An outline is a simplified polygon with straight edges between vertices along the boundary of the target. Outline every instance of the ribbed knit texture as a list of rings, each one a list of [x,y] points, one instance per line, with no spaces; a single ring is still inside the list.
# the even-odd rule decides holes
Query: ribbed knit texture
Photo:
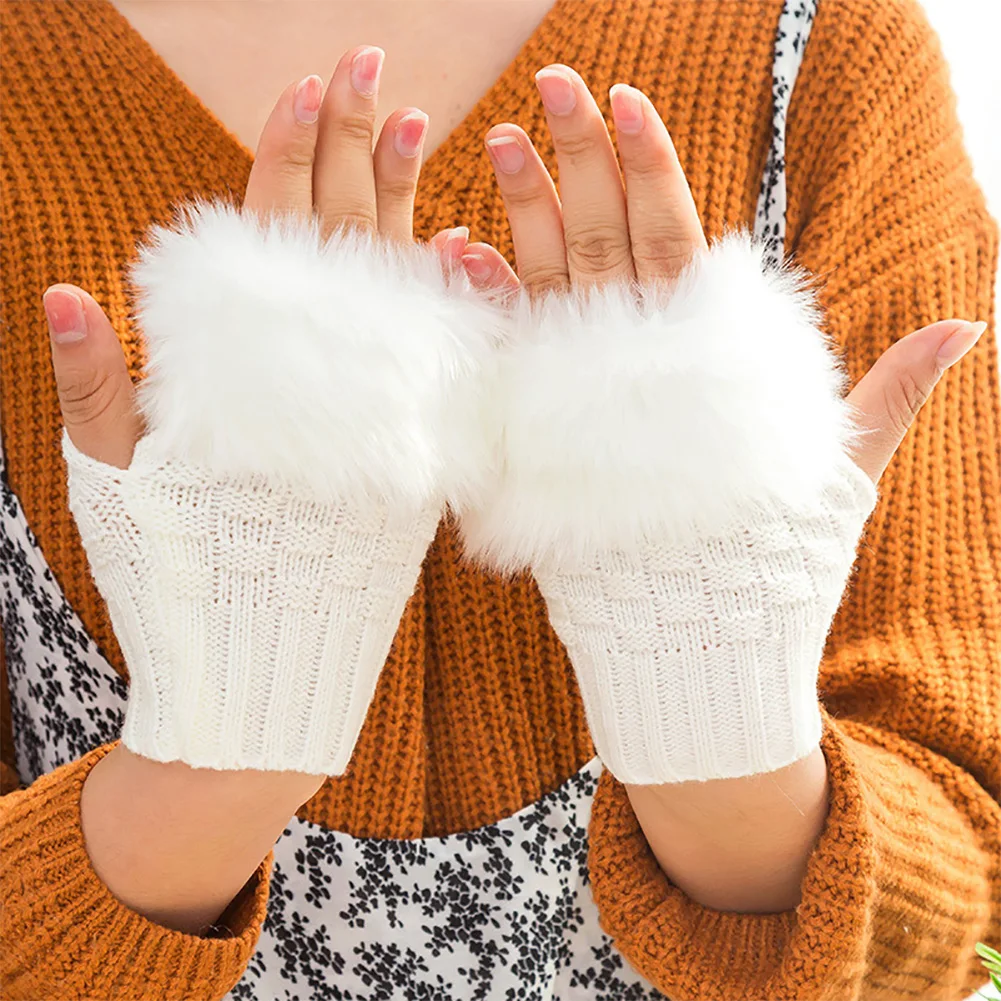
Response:
[[[249,768],[340,775],[347,766],[403,609],[411,594],[440,515],[440,503],[406,506],[326,500],[262,475],[241,478],[150,455],[150,438],[141,440],[128,470],[116,469],[82,454],[63,432],[71,508],[132,674],[122,740],[131,751],[157,761],[183,761],[193,766],[222,769]]]
[[[999,238],[965,156],[941,51],[916,3],[857,0],[820,4],[788,118],[788,249],[822,278],[828,328],[857,380],[895,339],[930,321],[954,315],[990,321],[974,352],[946,374],[885,473],[851,590],[834,623],[820,677],[832,806],[795,911],[774,916],[721,913],[696,904],[663,876],[647,846],[622,786],[605,772],[596,796],[590,832],[591,883],[604,924],[630,962],[672,999],[960,999],[984,983],[973,942],[997,944],[1001,911],[1001,753],[998,667],[1001,656],[1001,430],[992,293]],[[169,220],[172,203],[193,194],[242,193],[251,155],[217,123],[107,3],[8,2],[3,14],[0,409],[10,480],[56,577],[99,645],[120,672],[125,668],[68,511],[41,291],[52,281],[77,282],[96,296],[120,333],[133,374],[142,367],[125,292],[125,267],[149,222]],[[467,829],[507,816],[559,784],[594,754],[574,676],[530,577],[505,581],[461,563],[454,525],[442,523],[397,635],[347,775],[325,784],[300,815],[359,836],[417,837]],[[488,126],[507,119],[520,122],[553,160],[531,74],[550,60],[570,63],[584,75],[607,111],[607,87],[622,80],[646,89],[667,121],[708,236],[753,219],[769,138],[772,49],[781,1],[563,2],[554,8],[519,57],[424,168],[417,212],[419,235],[460,223],[510,255],[510,236],[481,140]],[[238,976],[265,905],[262,887],[231,939],[193,941],[113,908],[86,866],[76,804],[87,765],[77,762],[2,800],[3,978],[10,998],[220,998]],[[54,872],[52,845],[67,853]]]
[[[807,756],[820,743],[821,723],[817,694],[817,672],[827,632],[855,558],[856,544],[876,496],[869,479],[846,458],[813,509],[799,511],[784,504],[751,507],[732,529],[673,545],[651,538],[629,549],[610,549],[585,562],[544,562],[533,569],[555,629],[565,644],[576,669],[595,745],[604,765],[623,783],[648,784],[741,777],[776,770]]]

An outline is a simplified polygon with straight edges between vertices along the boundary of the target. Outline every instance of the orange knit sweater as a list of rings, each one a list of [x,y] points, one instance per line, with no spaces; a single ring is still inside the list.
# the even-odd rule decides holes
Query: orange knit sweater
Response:
[[[714,911],[687,898],[657,867],[621,785],[605,771],[596,793],[589,833],[589,873],[603,927],[633,966],[671,999],[961,999],[985,980],[973,943],[999,944],[1001,913],[1001,414],[992,298],[999,234],[971,174],[939,45],[914,0],[821,0],[788,117],[788,252],[823,278],[827,324],[856,380],[894,340],[933,320],[954,316],[988,319],[989,329],[963,364],[947,372],[889,466],[860,552],[858,575],[834,623],[820,677],[832,803],[794,912],[754,915]],[[124,677],[125,667],[69,513],[41,292],[55,281],[76,282],[96,296],[118,330],[135,376],[142,367],[123,277],[138,238],[181,198],[243,191],[252,159],[108,2],[23,1],[2,6],[2,428],[9,480],[53,573],[99,648]],[[346,776],[328,780],[299,815],[356,836],[417,838],[463,831],[509,816],[564,781],[594,754],[572,670],[530,577],[505,582],[458,561],[456,533],[446,520],[427,555]],[[425,166],[417,208],[418,235],[460,224],[509,253],[511,242],[481,137],[495,121],[517,120],[547,152],[548,138],[531,74],[548,61],[571,63],[601,96],[620,79],[644,88],[668,123],[708,237],[752,221],[769,140],[773,35],[783,0],[607,0],[597,4],[560,0],[512,65]],[[78,820],[80,786],[107,745],[21,788],[13,763],[9,711],[5,713],[2,818],[3,986],[10,999],[219,998],[236,982],[254,949],[268,900],[268,859],[232,916],[230,937],[200,938],[161,928],[116,902],[91,869]]]

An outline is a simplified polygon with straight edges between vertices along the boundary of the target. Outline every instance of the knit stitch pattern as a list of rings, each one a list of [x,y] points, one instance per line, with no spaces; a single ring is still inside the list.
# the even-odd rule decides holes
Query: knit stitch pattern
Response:
[[[801,759],[819,745],[822,731],[816,680],[824,642],[854,560],[857,540],[876,499],[871,480],[846,457],[811,512],[778,503],[748,508],[730,530],[679,544],[650,538],[627,550],[607,550],[586,564],[549,561],[535,565],[533,572],[548,606],[552,625],[566,646],[577,673],[593,739],[604,764],[622,783],[649,784],[733,778],[776,770]]]
[[[135,753],[160,761],[181,760],[196,767],[292,770],[314,774],[342,774],[351,755],[381,669],[441,514],[434,504],[413,510],[377,503],[326,502],[260,476],[247,479],[221,475],[174,460],[157,460],[141,439],[129,470],[118,470],[80,454],[64,432],[63,445],[70,478],[70,505],[131,670],[131,686],[122,740]]]

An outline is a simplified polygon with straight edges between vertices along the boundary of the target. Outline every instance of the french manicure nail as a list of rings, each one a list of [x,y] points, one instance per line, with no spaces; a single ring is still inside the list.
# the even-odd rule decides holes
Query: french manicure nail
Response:
[[[394,142],[394,148],[399,155],[408,158],[416,156],[420,150],[429,120],[427,115],[421,111],[417,111],[408,114],[399,120],[395,129]]]
[[[644,126],[644,112],[642,100],[638,91],[626,84],[615,84],[610,91],[610,99],[616,130],[620,133],[632,135],[640,133]]]
[[[500,136],[486,140],[486,144],[499,170],[508,174],[514,174],[521,170],[525,163],[525,156],[518,138],[514,136]]]
[[[976,343],[987,327],[987,322],[979,321],[975,323],[965,322],[950,335],[943,343],[937,353],[937,361],[942,367],[947,368],[959,361]]]
[[[462,262],[464,266],[471,277],[482,280],[488,279],[492,275],[493,270],[482,254],[472,252],[462,255]]]
[[[58,344],[66,344],[79,341],[86,337],[86,321],[82,303],[77,295],[65,289],[50,289],[43,296],[43,305],[46,315],[52,340]]]
[[[360,95],[364,97],[372,97],[378,89],[378,82],[385,54],[381,48],[375,47],[368,47],[356,54],[352,61],[350,77],[353,89]]]
[[[323,82],[319,76],[314,74],[306,77],[298,83],[295,89],[293,99],[293,110],[297,121],[304,124],[311,124],[317,121],[322,97]]]
[[[468,241],[469,235],[469,227],[461,226],[452,229],[448,237],[445,242],[445,249],[446,255],[450,261],[455,262],[459,261]]]
[[[551,114],[558,116],[568,115],[576,107],[576,97],[572,80],[564,71],[547,68],[540,71],[534,76],[544,105]]]

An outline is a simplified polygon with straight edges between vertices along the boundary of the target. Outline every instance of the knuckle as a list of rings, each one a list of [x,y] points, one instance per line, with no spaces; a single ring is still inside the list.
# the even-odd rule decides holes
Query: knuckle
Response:
[[[112,406],[118,394],[118,388],[110,373],[103,371],[73,372],[59,382],[57,388],[60,407],[65,418],[77,426],[99,420]]]
[[[907,431],[930,394],[930,386],[922,385],[908,370],[901,370],[896,373],[883,388],[883,403],[893,430],[901,435]]]
[[[566,234],[566,242],[568,254],[581,270],[599,276],[619,270],[630,262],[631,250],[627,236],[616,227],[592,227],[584,229],[568,228]]]
[[[339,228],[366,230],[375,229],[377,222],[377,216],[374,208],[359,206],[340,206],[328,209],[321,213],[326,222],[324,228],[326,235]]]
[[[378,198],[396,202],[407,201],[414,197],[416,190],[416,179],[408,176],[396,176],[381,179],[378,186]]]
[[[542,205],[547,192],[541,184],[532,184],[521,186],[507,190],[503,195],[508,208],[517,212],[531,211]]]
[[[638,152],[628,159],[628,163],[624,164],[628,177],[640,182],[651,181],[662,181],[667,177],[668,166],[663,157],[653,152]]]
[[[574,134],[557,136],[553,136],[554,148],[558,155],[566,158],[575,165],[581,162],[586,162],[595,156],[598,146],[594,136],[587,132]]]
[[[336,118],[330,125],[339,139],[353,145],[359,145],[367,148],[371,151],[374,129],[375,113],[370,111],[361,111]]]
[[[646,235],[635,241],[632,250],[632,254],[638,269],[673,273],[682,269],[692,257],[691,248],[679,235],[666,231]]]
[[[304,169],[311,168],[314,157],[314,143],[301,138],[296,139],[283,135],[266,134],[261,138],[254,166],[269,173],[275,171],[280,172],[297,173]]]
[[[565,269],[554,266],[542,266],[528,270],[520,276],[524,286],[530,290],[533,295],[541,295],[551,291],[560,291],[566,289],[569,283],[569,277]]]
[[[280,159],[280,169],[290,175],[299,176],[303,173],[312,169],[314,158],[314,149],[312,145],[295,144],[286,148],[283,152]]]

